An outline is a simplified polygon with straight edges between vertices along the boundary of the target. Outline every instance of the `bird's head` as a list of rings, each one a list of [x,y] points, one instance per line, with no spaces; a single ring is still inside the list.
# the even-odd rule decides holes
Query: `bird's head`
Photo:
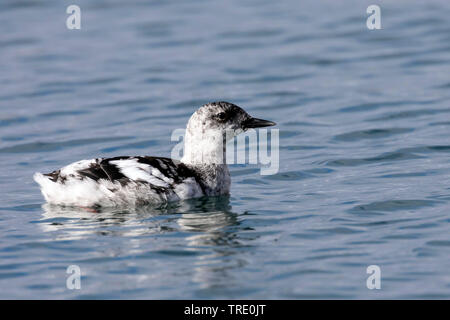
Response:
[[[228,102],[212,102],[204,105],[195,112],[191,117],[188,123],[187,130],[190,135],[200,135],[205,136],[214,135],[218,133],[227,133],[226,135],[229,139],[251,128],[258,128],[276,125],[274,122],[251,117],[248,113],[238,106]]]

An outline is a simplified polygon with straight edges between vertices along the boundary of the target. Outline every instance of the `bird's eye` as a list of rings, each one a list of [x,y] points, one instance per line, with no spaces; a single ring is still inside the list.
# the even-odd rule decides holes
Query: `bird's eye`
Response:
[[[216,119],[222,120],[222,121],[226,119],[227,116],[225,112],[222,112],[218,113],[216,117],[218,118]]]

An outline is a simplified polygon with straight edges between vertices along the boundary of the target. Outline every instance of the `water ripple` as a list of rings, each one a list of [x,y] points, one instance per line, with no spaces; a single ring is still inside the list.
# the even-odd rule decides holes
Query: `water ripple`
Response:
[[[389,200],[387,201],[383,201],[375,202],[363,205],[359,205],[352,208],[348,211],[349,213],[360,214],[368,213],[373,212],[389,212],[401,210],[414,210],[418,208],[426,207],[435,205],[437,201],[425,200]]]
[[[0,148],[0,153],[23,153],[46,152],[59,150],[76,146],[80,146],[92,144],[97,144],[106,142],[122,140],[130,139],[133,137],[101,137],[103,138],[82,139],[70,140],[58,142],[37,142],[21,144],[3,148]]]
[[[399,134],[411,132],[415,129],[411,128],[384,128],[382,129],[373,129],[354,131],[337,135],[334,137],[336,140],[347,141],[355,141],[365,139],[374,139],[388,137]]]

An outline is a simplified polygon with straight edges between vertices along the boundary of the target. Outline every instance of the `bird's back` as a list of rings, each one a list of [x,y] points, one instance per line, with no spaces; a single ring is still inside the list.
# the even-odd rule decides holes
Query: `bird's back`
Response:
[[[36,173],[34,179],[41,187],[41,191],[48,202],[54,204],[81,206],[105,206],[138,205],[178,200],[202,196],[206,194],[204,186],[196,171],[182,163],[168,158],[140,156],[132,157],[102,158],[79,161],[47,174]]]

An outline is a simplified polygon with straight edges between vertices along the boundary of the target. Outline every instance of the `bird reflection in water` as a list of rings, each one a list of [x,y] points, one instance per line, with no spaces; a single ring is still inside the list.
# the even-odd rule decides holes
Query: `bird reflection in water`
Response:
[[[100,239],[104,246],[106,236],[114,237],[115,248],[103,248],[103,252],[109,251],[108,256],[116,256],[129,255],[134,257],[142,255],[147,257],[163,253],[166,258],[179,254],[192,256],[191,267],[189,271],[191,279],[199,285],[202,290],[222,290],[231,286],[235,283],[231,269],[239,268],[247,264],[243,254],[250,248],[249,242],[253,237],[248,233],[252,229],[243,227],[241,215],[231,211],[230,200],[228,196],[193,199],[155,206],[146,206],[128,209],[62,207],[44,204],[42,218],[39,224],[45,232],[49,232],[55,240],[63,240]],[[112,255],[110,250],[116,250]]]
[[[174,231],[181,231],[211,234],[211,239],[209,236],[200,234],[200,238],[192,237],[193,244],[219,244],[223,241],[227,242],[231,240],[224,229],[239,225],[236,213],[232,212],[229,197],[208,197],[158,205],[129,208],[97,208],[75,207],[65,207],[46,204],[42,205],[43,213],[40,224],[45,232],[55,232],[57,239],[79,239],[92,234],[109,235],[136,236]],[[222,235],[226,238],[221,239]]]

